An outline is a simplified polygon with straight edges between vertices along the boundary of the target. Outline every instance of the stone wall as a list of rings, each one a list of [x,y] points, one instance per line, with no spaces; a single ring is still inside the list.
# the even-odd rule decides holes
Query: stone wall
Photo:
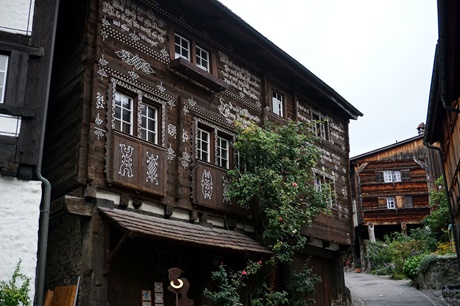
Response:
[[[414,283],[418,289],[442,289],[443,286],[453,284],[458,284],[460,281],[460,276],[457,258],[454,256],[450,257],[440,257],[433,261],[429,266],[427,271],[423,273],[419,273],[415,279],[414,278]]]
[[[37,262],[38,236],[39,220],[41,196],[42,195],[41,182],[37,181],[23,181],[15,178],[0,176],[0,193],[1,197],[0,212],[1,219],[0,224],[0,281],[6,281],[10,280],[18,262],[21,258],[21,272],[31,279],[29,296],[32,301],[35,293],[34,287]]]
[[[81,273],[82,243],[82,230],[81,217],[64,213],[51,217],[48,245],[48,249],[45,291],[56,286],[71,285],[75,285],[78,277]]]

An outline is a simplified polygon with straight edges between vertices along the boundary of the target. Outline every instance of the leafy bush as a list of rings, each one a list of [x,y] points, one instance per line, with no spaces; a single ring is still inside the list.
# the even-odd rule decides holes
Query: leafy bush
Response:
[[[419,267],[420,263],[424,257],[428,256],[426,255],[421,255],[417,256],[411,257],[406,260],[404,264],[403,271],[405,276],[413,280],[418,273],[419,271]]]
[[[448,202],[444,188],[444,182],[442,176],[436,180],[436,185],[439,186],[438,190],[434,190],[430,192],[430,205],[432,209],[429,215],[428,215],[423,219],[423,223],[430,228],[433,233],[433,236],[439,241],[443,241],[445,242],[449,240],[448,235],[447,229],[450,223],[450,214],[448,206]]]
[[[420,272],[424,273],[428,271],[429,266],[439,258],[439,256],[434,254],[431,254],[426,256],[420,261],[419,266],[419,268],[418,268]]]
[[[28,294],[29,292],[30,278],[21,273],[20,272],[21,261],[20,259],[13,273],[11,278],[8,282],[4,281],[0,281],[0,305],[5,306],[16,306],[20,305],[29,306],[31,303]]]
[[[452,254],[455,253],[455,247],[454,242],[441,242],[439,243],[438,244],[435,253],[435,254],[442,255]]]
[[[317,276],[309,267],[307,261],[301,270],[295,273],[291,277],[291,281],[289,285],[289,300],[291,301],[290,306],[309,306],[315,304],[315,300],[313,299],[315,292],[315,285],[321,281],[321,277]]]

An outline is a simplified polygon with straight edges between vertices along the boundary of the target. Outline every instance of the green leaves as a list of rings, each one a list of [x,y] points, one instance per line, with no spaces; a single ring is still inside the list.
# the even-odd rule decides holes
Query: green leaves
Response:
[[[22,303],[22,305],[26,306],[30,305],[30,302],[28,294],[29,292],[30,279],[20,272],[21,259],[19,261],[11,278],[8,282],[4,281],[0,281],[0,305],[5,306],[16,306],[21,305],[18,303]]]
[[[243,207],[251,210],[252,218],[262,227],[259,241],[273,252],[275,261],[284,262],[290,261],[295,248],[302,248],[307,240],[301,234],[302,228],[311,224],[315,216],[322,210],[326,210],[327,202],[324,194],[315,190],[313,186],[313,174],[312,169],[316,164],[319,158],[320,151],[315,145],[317,138],[312,133],[311,124],[291,121],[286,125],[279,126],[267,123],[263,128],[256,125],[243,126],[237,123],[239,128],[237,141],[234,145],[238,152],[243,163],[240,168],[229,171],[228,175],[231,181],[226,194]]]

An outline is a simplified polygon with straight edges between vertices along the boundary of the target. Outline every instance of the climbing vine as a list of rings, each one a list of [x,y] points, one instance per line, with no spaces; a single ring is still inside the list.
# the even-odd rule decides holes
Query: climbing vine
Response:
[[[296,249],[302,249],[306,243],[306,237],[302,234],[303,230],[311,224],[319,212],[328,212],[327,205],[331,199],[331,186],[322,183],[321,188],[315,187],[313,170],[320,156],[320,151],[316,145],[318,139],[313,133],[313,123],[297,122],[290,121],[287,125],[266,124],[262,127],[255,124],[236,123],[238,132],[234,146],[238,153],[239,166],[227,173],[230,180],[226,195],[242,207],[247,209],[256,229],[257,240],[272,252],[273,256],[263,265],[254,267],[251,262],[245,270],[237,272],[227,271],[222,265],[212,277],[221,289],[213,292],[208,291],[207,295],[217,305],[229,306],[221,298],[227,295],[234,305],[245,305],[240,290],[247,286],[240,280],[253,278],[252,282],[258,282],[253,288],[259,288],[252,291],[248,288],[250,305],[310,305],[315,302],[311,298],[314,293],[314,287],[320,280],[307,266],[291,276],[291,282],[297,282],[297,288],[291,286],[289,292],[274,290],[273,279],[270,275],[280,263],[291,263]]]

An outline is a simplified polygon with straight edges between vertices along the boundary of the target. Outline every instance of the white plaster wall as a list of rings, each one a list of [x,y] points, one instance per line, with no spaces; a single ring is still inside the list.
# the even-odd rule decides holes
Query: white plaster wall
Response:
[[[0,31],[4,31],[9,32],[20,34],[30,35],[32,30],[32,26],[34,7],[34,0],[0,0]]]
[[[30,287],[30,297],[32,301],[35,293],[35,277],[37,262],[38,236],[40,205],[42,190],[40,181],[24,181],[13,178],[0,176],[0,280],[6,281],[10,279],[13,272],[19,260],[22,259],[21,270],[26,276],[31,278]]]

